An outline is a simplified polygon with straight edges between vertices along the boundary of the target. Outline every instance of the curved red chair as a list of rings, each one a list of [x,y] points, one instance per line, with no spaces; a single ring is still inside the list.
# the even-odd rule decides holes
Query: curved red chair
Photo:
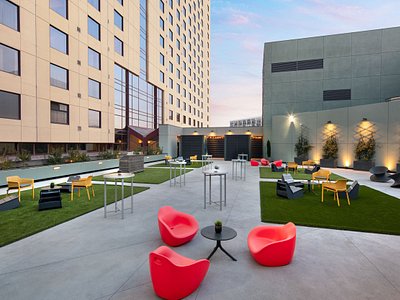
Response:
[[[162,239],[167,245],[174,246],[179,246],[188,242],[192,240],[196,234],[199,228],[198,222],[196,220],[193,216],[176,210],[170,206],[164,206],[159,209],[158,216],[158,222],[160,234]]]
[[[282,165],[282,160],[278,160],[273,162],[277,167],[281,167]]]
[[[162,246],[149,254],[150,275],[155,293],[160,297],[166,299],[181,299],[193,293],[200,285],[207,273],[210,263],[207,259],[194,260],[183,256],[177,253],[165,246]]]
[[[259,166],[259,162],[256,161],[252,159],[250,161],[251,166]]]
[[[260,161],[262,166],[267,166],[271,163],[266,159],[262,158]]]
[[[261,265],[273,267],[286,265],[290,263],[294,255],[296,239],[296,227],[291,221],[285,225],[281,226],[258,226],[251,230],[248,236],[248,246],[251,254],[256,261]]]

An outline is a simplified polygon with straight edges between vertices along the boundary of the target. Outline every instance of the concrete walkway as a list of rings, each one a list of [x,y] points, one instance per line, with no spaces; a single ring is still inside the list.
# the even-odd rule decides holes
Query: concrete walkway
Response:
[[[187,174],[185,187],[170,187],[168,182],[155,186],[134,197],[134,214],[127,212],[123,221],[118,214],[111,213],[104,220],[102,208],[90,213],[0,249],[0,299],[156,299],[152,287],[149,274],[148,253],[163,244],[159,236],[157,221],[157,211],[160,206],[171,205],[196,217],[201,227],[211,225],[217,218],[237,230],[238,236],[234,239],[223,243],[225,249],[239,260],[235,263],[219,250],[212,258],[209,271],[201,287],[188,299],[400,299],[400,237],[385,235],[304,227],[298,226],[296,251],[293,262],[286,267],[270,268],[259,266],[249,255],[246,242],[247,235],[251,228],[260,224],[260,213],[258,168],[248,166],[247,181],[233,181],[228,175],[227,192],[227,205],[221,212],[216,204],[203,209],[203,177],[199,168]],[[196,259],[207,257],[215,244],[198,234],[193,241],[174,250],[183,255]],[[216,201],[220,195],[216,179],[213,183],[213,196]],[[216,164],[230,171],[230,163],[220,161]],[[125,201],[128,208],[131,201]]]

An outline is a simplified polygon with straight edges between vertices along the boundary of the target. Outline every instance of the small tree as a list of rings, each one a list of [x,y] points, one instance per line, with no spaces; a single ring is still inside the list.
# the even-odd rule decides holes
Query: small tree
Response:
[[[376,150],[376,143],[373,135],[371,134],[370,136],[366,137],[361,137],[356,145],[354,150],[355,154],[357,160],[363,160],[368,161],[372,160],[375,154]]]
[[[308,158],[308,153],[312,148],[306,136],[302,133],[301,133],[295,145],[295,150],[297,157]]]
[[[336,135],[332,135],[328,137],[325,142],[322,149],[323,152],[322,157],[323,155],[323,159],[337,159],[338,157],[338,144]]]

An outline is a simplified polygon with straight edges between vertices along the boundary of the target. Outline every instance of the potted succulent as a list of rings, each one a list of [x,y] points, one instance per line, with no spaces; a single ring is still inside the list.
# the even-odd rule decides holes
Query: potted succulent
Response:
[[[296,163],[301,165],[303,161],[309,160],[308,159],[308,154],[312,147],[309,142],[308,139],[303,132],[301,132],[295,145],[295,150],[297,157],[294,158],[294,159]]]
[[[373,160],[376,150],[376,143],[373,134],[372,135],[360,137],[360,138],[356,145],[354,150],[355,156],[357,160],[354,161],[353,168],[356,170],[363,170],[367,171],[371,168],[375,166],[375,162]]]
[[[222,231],[222,221],[218,220],[216,220],[215,223],[215,232],[217,233],[221,233]]]
[[[338,144],[336,135],[331,135],[326,139],[322,149],[323,154],[322,155],[323,158],[320,161],[320,166],[323,167],[336,168],[337,166],[338,150]]]

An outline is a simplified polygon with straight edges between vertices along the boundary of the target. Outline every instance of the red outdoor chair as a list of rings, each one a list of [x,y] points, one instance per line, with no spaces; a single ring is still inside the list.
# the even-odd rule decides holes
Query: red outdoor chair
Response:
[[[251,230],[248,236],[248,246],[251,254],[256,261],[261,265],[273,267],[286,265],[290,263],[294,255],[296,239],[296,227],[291,221],[285,225],[281,226],[258,226]]]
[[[269,160],[262,158],[260,161],[262,166],[268,166],[270,164]]]
[[[259,166],[259,162],[256,161],[252,159],[250,161],[251,166]]]
[[[150,273],[153,286],[155,293],[160,297],[164,299],[181,299],[188,296],[198,288],[206,275],[209,268],[210,262],[206,259],[194,260],[183,256],[177,253],[165,246],[162,246],[151,252],[149,256]]]
[[[278,167],[282,167],[282,160],[278,160],[276,161],[272,162]]]
[[[193,216],[176,210],[170,206],[164,206],[159,209],[158,216],[158,221],[160,234],[162,239],[167,245],[172,246],[179,246],[188,242],[192,240],[196,234],[199,228],[198,222],[196,220]]]

